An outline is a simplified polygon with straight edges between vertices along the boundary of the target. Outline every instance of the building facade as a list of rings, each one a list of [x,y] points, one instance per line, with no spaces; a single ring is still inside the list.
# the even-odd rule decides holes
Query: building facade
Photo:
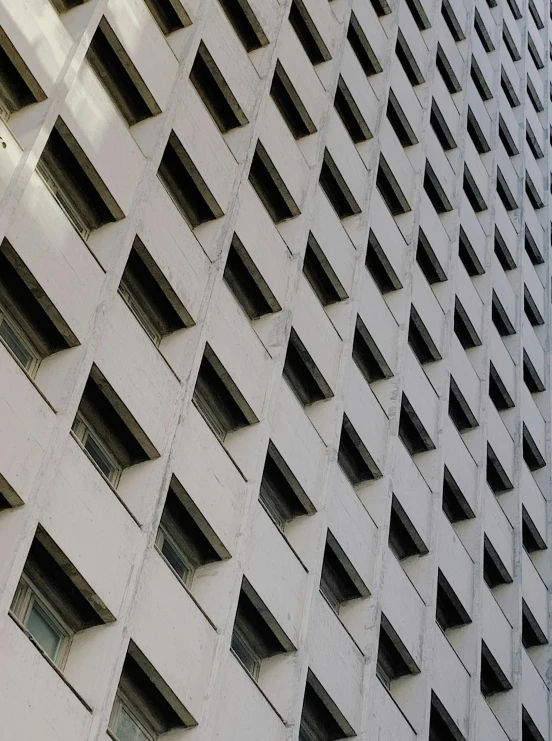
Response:
[[[1,741],[337,741],[550,741],[550,428],[550,10],[538,0],[3,0],[0,9],[0,732]]]

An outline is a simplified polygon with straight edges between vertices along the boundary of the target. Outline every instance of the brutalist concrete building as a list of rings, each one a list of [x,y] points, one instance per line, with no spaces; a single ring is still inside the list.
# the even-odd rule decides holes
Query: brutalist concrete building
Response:
[[[4,741],[277,741],[550,741],[551,417],[550,340],[550,9],[540,0],[5,0],[0,5],[0,736]]]

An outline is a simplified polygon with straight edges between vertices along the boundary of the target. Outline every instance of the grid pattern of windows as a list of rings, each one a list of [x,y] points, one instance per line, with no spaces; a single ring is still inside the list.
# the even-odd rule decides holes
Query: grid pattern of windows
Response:
[[[405,741],[550,741],[550,633],[551,330],[551,15],[544,0],[13,0],[0,4],[0,630],[2,738],[17,741],[51,739],[142,741],[193,736],[200,741],[337,741],[351,737]]]

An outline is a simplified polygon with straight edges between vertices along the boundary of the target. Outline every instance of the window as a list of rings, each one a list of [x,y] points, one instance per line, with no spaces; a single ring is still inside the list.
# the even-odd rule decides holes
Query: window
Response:
[[[365,265],[382,295],[402,288],[402,285],[391,264],[386,254],[372,230],[370,230],[365,261]]]
[[[487,535],[484,535],[483,578],[490,590],[500,585],[512,583],[512,578],[503,563]]]
[[[190,25],[191,21],[179,0],[143,0],[146,4],[163,34],[168,35],[175,31]]]
[[[363,30],[354,13],[352,13],[347,33],[347,38],[355,55],[357,58],[366,76],[370,76],[382,72],[382,68]]]
[[[482,71],[477,62],[476,58],[472,56],[472,61],[470,71],[470,75],[475,87],[483,101],[490,101],[493,97],[492,92],[486,80]]]
[[[530,231],[526,225],[525,231],[525,235],[524,246],[526,251],[530,258],[532,265],[538,265],[544,263],[544,259],[538,246],[533,236]]]
[[[382,612],[380,627],[376,673],[377,677],[389,691],[392,681],[403,676],[419,673],[419,669],[410,655],[404,645],[384,614]]]
[[[160,112],[161,110],[145,84],[140,74],[131,59],[104,16],[101,21],[93,37],[87,53],[87,59],[120,113],[129,126],[133,125]]]
[[[521,56],[516,46],[507,24],[503,21],[503,28],[502,37],[505,43],[507,49],[513,62],[521,61]]]
[[[174,291],[165,277],[152,260],[140,239],[136,237],[125,268],[119,287],[119,292],[139,323],[155,345],[158,347],[163,337],[186,326],[190,326],[193,322],[181,305]]]
[[[451,628],[460,627],[470,623],[471,619],[467,612],[440,569],[439,568],[438,573],[436,604],[436,621],[440,628],[445,632]]]
[[[524,548],[529,554],[540,550],[546,550],[547,546],[524,505],[522,505],[522,543]]]
[[[420,228],[418,234],[418,238],[416,252],[416,260],[427,281],[431,285],[447,280],[446,274],[437,257],[430,243],[422,229]]]
[[[69,650],[73,634],[92,626],[102,624],[104,620],[88,600],[83,596],[73,580],[76,573],[65,557],[45,532],[39,527],[30,549],[24,569],[10,608],[10,613],[47,657],[59,668],[63,669]]]
[[[529,123],[527,121],[526,126],[526,140],[529,147],[535,159],[541,159],[544,155],[543,151],[538,140]]]
[[[378,478],[382,475],[358,434],[345,414],[343,420],[338,453],[338,462],[349,481],[354,486],[360,483]]]
[[[535,471],[542,468],[546,465],[546,461],[525,424],[523,424],[523,458],[530,471],[534,472]]]
[[[515,329],[506,312],[495,291],[493,289],[492,300],[492,320],[497,330],[502,337],[509,336],[515,334]]]
[[[406,0],[409,9],[419,30],[422,31],[430,28],[431,24],[428,18],[421,0]]]
[[[454,325],[454,332],[460,343],[465,350],[471,349],[481,345],[481,341],[468,315],[457,296],[455,300]]]
[[[411,456],[421,453],[433,450],[435,446],[405,394],[402,394],[400,417],[399,420],[399,437],[405,446]]]
[[[463,737],[446,709],[434,692],[432,691],[431,703],[429,737],[429,741],[464,741]]]
[[[441,359],[440,354],[434,342],[414,306],[411,306],[408,337],[408,342],[420,364],[434,362]]]
[[[500,412],[512,408],[515,406],[514,402],[493,363],[491,361],[489,372],[489,396],[495,407]]]
[[[250,319],[255,319],[264,315],[280,311],[281,307],[263,277],[236,234],[234,233],[224,272],[224,279],[240,305]]]
[[[525,192],[527,195],[532,206],[536,210],[543,208],[544,204],[540,194],[528,172],[525,172]]]
[[[544,741],[544,738],[536,726],[526,709],[522,705],[522,741]]]
[[[531,294],[526,285],[524,285],[524,312],[533,327],[542,325],[544,324],[544,320]]]
[[[272,219],[276,224],[299,215],[300,211],[287,187],[280,176],[262,144],[258,140],[250,170],[249,179],[255,191]]]
[[[316,127],[296,90],[291,82],[280,61],[277,61],[270,92],[271,96],[293,136],[297,139],[307,136],[316,132]]]
[[[475,515],[472,509],[458,485],[446,465],[444,471],[442,497],[442,508],[445,515],[451,523],[459,522],[468,519],[473,519]]]
[[[502,267],[506,271],[516,268],[516,264],[504,239],[497,228],[495,227],[494,251]],[[526,240],[527,238],[527,229],[526,231]]]
[[[368,331],[361,318],[357,315],[352,354],[353,359],[366,381],[370,383],[380,380],[391,378],[392,372],[379,349]]]
[[[392,126],[394,131],[403,147],[407,147],[415,145],[418,141],[417,137],[408,120],[401,106],[392,89],[389,92],[389,96],[387,110],[387,117]]]
[[[548,642],[547,638],[524,599],[522,602],[522,642],[525,649],[528,649],[547,644]]]
[[[388,0],[369,0],[375,12],[378,17],[382,17],[391,13],[391,8],[387,1]]]
[[[450,386],[448,412],[451,419],[459,432],[465,432],[473,429],[478,426],[478,422],[467,402],[454,378],[450,376]]]
[[[491,38],[482,18],[478,10],[476,8],[475,13],[474,27],[477,34],[485,51],[488,53],[493,52],[495,48]]]
[[[504,94],[512,109],[520,105],[520,101],[515,90],[514,89],[512,84],[508,77],[506,72],[502,66],[501,69],[501,88]]]
[[[512,686],[501,668],[484,641],[482,641],[481,650],[481,668],[480,683],[481,691],[484,697],[488,697],[494,694],[510,690]]]
[[[497,495],[514,488],[507,474],[491,446],[488,443],[487,448],[486,477],[487,483],[494,494]]]
[[[544,391],[545,387],[541,379],[526,350],[523,350],[523,375],[524,381],[528,389],[532,394]]]
[[[478,213],[487,209],[488,207],[480,190],[467,165],[465,165],[464,169],[463,186],[464,192],[470,204],[475,212]]]
[[[46,95],[19,54],[3,29],[0,26],[0,119],[6,120],[10,114],[16,112],[29,105],[46,99]]]
[[[380,156],[377,174],[376,185],[383,199],[389,210],[394,217],[409,212],[411,208],[395,176],[382,154]]]
[[[475,115],[470,107],[468,107],[467,128],[468,133],[478,153],[483,154],[490,151],[490,146],[480,125]]]
[[[544,68],[544,63],[540,56],[534,41],[529,32],[528,34],[528,49],[531,57],[537,69],[541,69]]]
[[[84,4],[85,0],[50,0],[54,8],[61,14],[74,7]]]
[[[141,433],[136,429],[131,430],[123,419],[119,410],[128,416],[123,410],[122,404],[96,366],[93,367],[85,388],[72,427],[72,433],[95,466],[112,486],[116,487],[119,482],[123,469],[157,455]]]
[[[528,96],[534,108],[537,113],[541,113],[544,109],[543,104],[531,79],[528,74],[527,81],[527,90]]]
[[[448,151],[454,149],[457,145],[453,135],[448,125],[435,100],[433,100],[432,103],[430,117],[430,123],[444,151]]]
[[[533,0],[529,0],[528,4],[529,10],[537,28],[540,30],[544,29],[544,24],[540,16],[536,6]]]
[[[348,295],[345,290],[336,274],[312,233],[309,233],[303,266],[303,273],[308,282],[323,306],[327,306],[333,303],[346,299]]]
[[[513,157],[519,154],[519,150],[514,139],[509,130],[507,125],[501,115],[499,115],[499,136],[502,143],[509,157]]]
[[[290,11],[289,17],[289,21],[305,51],[312,65],[316,65],[331,59],[331,55],[327,47],[313,21],[305,7],[303,0],[293,0]]]
[[[309,669],[302,708],[299,734],[299,741],[334,741],[356,735],[344,720],[336,707],[311,671]]]
[[[340,76],[339,78],[334,101],[334,106],[342,122],[354,143],[357,144],[372,138],[372,134],[353,96],[350,92],[343,78]]]
[[[306,496],[301,486],[277,450],[272,442],[270,441],[265,462],[260,489],[259,500],[269,516],[277,527],[283,532],[287,522],[297,517],[314,512],[312,505]]]
[[[145,656],[141,652],[133,642],[131,642],[125,660],[108,726],[109,730],[117,741],[155,741],[161,734],[174,729],[180,729],[197,724],[195,721]]]
[[[193,229],[204,223],[221,217],[223,212],[192,161],[175,134],[171,131],[158,171],[159,178],[190,228]]]
[[[256,682],[258,678],[262,661],[267,658],[293,650],[293,647],[268,612],[266,607],[244,578],[239,598],[234,624],[231,643],[231,650],[245,669]]]
[[[91,231],[111,222],[122,219],[124,214],[109,192],[88,158],[61,118],[58,118],[37,165],[37,171],[61,208],[83,239],[87,238]]]
[[[213,432],[222,442],[229,433],[258,421],[240,392],[212,350],[207,344],[204,353],[194,391],[193,400],[196,407]]]
[[[269,41],[266,35],[247,0],[218,0],[245,49],[249,52],[253,51],[267,45]]]
[[[388,545],[390,549],[398,560],[402,560],[415,555],[423,555],[427,553],[428,549],[411,522],[397,498],[393,494],[392,501]]]
[[[509,7],[515,20],[520,20],[522,16],[521,12],[517,4],[516,0],[507,0],[508,4]]]
[[[176,479],[173,477],[167,495],[155,543],[158,550],[175,573],[186,586],[191,587],[194,572],[201,566],[220,560],[228,554],[198,509]]]
[[[333,394],[330,387],[323,377],[295,330],[292,327],[283,370],[283,375],[300,402],[305,405],[330,398]]]
[[[359,214],[361,209],[336,165],[328,150],[326,148],[320,175],[320,185],[337,214],[340,219]]]
[[[461,261],[469,276],[473,278],[473,277],[484,274],[485,271],[478,257],[462,227],[460,227],[459,244],[459,256]]]
[[[441,7],[441,13],[452,36],[455,42],[459,42],[465,39],[465,35],[461,26],[454,12],[451,2],[448,0],[443,0]]]
[[[40,363],[43,358],[78,342],[54,307],[50,303],[41,288],[26,268],[10,244],[5,239],[0,246],[0,340],[25,371],[32,377],[36,374]]]
[[[433,169],[429,161],[426,161],[425,175],[424,176],[423,187],[437,214],[442,214],[451,211],[453,207],[447,195]]]
[[[396,55],[399,60],[410,83],[413,87],[422,84],[425,80],[421,71],[411,51],[401,30],[399,29],[395,51]]]
[[[436,61],[436,66],[448,90],[451,95],[460,92],[462,89],[461,85],[440,43],[438,43]],[[472,59],[472,70],[473,68],[473,64],[477,64]]]
[[[225,133],[233,129],[247,124],[248,120],[204,43],[201,42],[190,73],[190,79],[195,88],[221,132]]]
[[[359,599],[368,595],[366,588],[362,585],[354,569],[349,560],[331,532],[328,530],[324,554],[320,584],[320,592],[334,611],[338,614],[342,605],[354,599]]]

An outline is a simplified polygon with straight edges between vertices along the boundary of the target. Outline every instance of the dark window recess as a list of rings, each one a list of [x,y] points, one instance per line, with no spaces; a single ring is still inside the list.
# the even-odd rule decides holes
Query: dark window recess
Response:
[[[391,213],[395,217],[408,212],[412,209],[411,208],[392,171],[382,154],[380,156],[376,184],[381,196]]]
[[[412,146],[418,143],[417,137],[408,120],[393,91],[390,89],[387,110],[387,117],[391,124],[395,133],[403,147],[407,147]]]
[[[309,670],[304,696],[300,723],[299,736],[299,741],[333,741],[354,735],[353,729],[349,726],[339,712],[336,707],[313,674]]]
[[[527,253],[533,265],[538,265],[544,263],[544,259],[538,246],[533,236],[526,225],[525,231],[525,235],[524,246]]]
[[[475,87],[483,101],[487,101],[491,100],[493,96],[488,84],[477,62],[475,57],[472,57],[472,62],[470,71],[470,75]]]
[[[457,147],[457,144],[449,127],[435,100],[432,101],[430,119],[430,123],[444,151],[448,151]]]
[[[534,209],[537,210],[543,207],[544,203],[535,185],[528,172],[525,172],[525,191]]]
[[[476,7],[475,12],[474,27],[484,49],[488,53],[494,51],[495,47],[479,12]]]
[[[293,649],[291,644],[270,614],[265,606],[246,581],[244,580],[240,594],[234,624],[231,643],[231,650],[254,680],[258,679],[261,664],[263,660]]]
[[[439,568],[438,574],[436,602],[436,621],[439,626],[444,632],[449,629],[463,626],[468,624],[472,621],[469,615],[447,580]]]
[[[523,424],[523,457],[525,462],[529,469],[533,472],[542,468],[546,465],[546,461],[525,424]]]
[[[283,370],[283,375],[299,400],[304,405],[331,398],[333,393],[294,329],[292,327]]]
[[[314,509],[305,494],[301,486],[271,441],[270,441],[265,461],[260,488],[259,500],[270,517],[279,529],[283,531],[287,523],[297,517],[312,513]]]
[[[527,649],[533,648],[539,646],[546,645],[548,642],[547,638],[544,632],[533,615],[524,599],[522,602],[522,640],[523,646]]]
[[[361,209],[337,167],[328,150],[326,148],[320,175],[320,185],[340,219],[359,214]]]
[[[354,98],[340,75],[338,82],[334,102],[334,106],[342,122],[354,143],[358,144],[373,137],[372,134]]]
[[[501,88],[505,95],[511,107],[514,108],[520,105],[520,101],[514,88],[505,71],[503,67],[501,67]]]
[[[420,364],[430,363],[441,359],[439,351],[414,306],[412,304],[410,314],[408,338],[408,342]]]
[[[512,583],[512,578],[503,563],[487,535],[484,535],[483,575],[485,582],[490,590],[502,585]]]
[[[451,211],[453,207],[449,199],[433,169],[427,160],[423,184],[424,189],[436,212],[440,214]]]
[[[544,320],[537,306],[526,285],[524,285],[524,312],[533,327],[542,325],[544,324]]]
[[[412,15],[419,30],[422,31],[430,28],[431,24],[428,18],[422,3],[420,0],[406,0],[406,3]]]
[[[303,273],[308,282],[320,301],[325,306],[346,299],[348,295],[336,274],[312,233],[309,234],[303,266]]]
[[[251,52],[264,46],[268,45],[269,41],[262,27],[247,0],[218,0],[240,40],[247,52]]]
[[[438,43],[436,61],[436,66],[448,90],[451,95],[460,92],[462,89],[461,85],[440,43]]]
[[[240,305],[250,319],[255,319],[267,314],[279,311],[281,307],[263,277],[236,234],[234,234],[230,248],[224,272],[224,279]]]
[[[515,405],[507,389],[493,363],[490,363],[489,378],[489,386],[488,390],[490,398],[497,410],[500,412],[514,407]]]
[[[372,230],[370,230],[369,234],[365,264],[379,290],[382,295],[403,288],[388,258]]]
[[[522,741],[546,741],[542,735],[526,709],[522,706]]]
[[[490,146],[481,127],[480,126],[475,115],[470,107],[468,107],[467,128],[468,133],[475,147],[479,154],[483,154],[490,151]]]
[[[469,276],[473,278],[473,277],[484,274],[485,271],[478,257],[462,227],[460,227],[459,244],[459,257]]]
[[[368,591],[361,582],[349,560],[330,531],[328,531],[324,554],[320,584],[320,592],[335,612],[339,614],[339,608],[346,602],[368,596]]]
[[[382,474],[354,428],[347,417],[344,415],[343,420],[338,453],[338,462],[349,481],[354,486],[373,479],[380,478]]]
[[[154,343],[158,345],[162,338],[175,331],[192,325],[193,321],[189,315],[182,306],[176,294],[162,272],[151,258],[140,239],[136,237],[125,268],[119,287],[119,292],[140,324]]]
[[[129,126],[133,125],[162,111],[151,94],[131,59],[104,16],[100,22],[89,47],[86,58],[103,85],[118,110]]]
[[[544,155],[544,153],[535,134],[532,129],[528,122],[526,125],[526,141],[535,159],[541,159]]]
[[[370,383],[381,380],[391,378],[393,374],[379,349],[359,316],[357,316],[354,338],[352,356],[354,361],[367,382]]]
[[[429,737],[428,741],[465,741],[462,735],[444,706],[434,692],[432,692],[430,718]]]
[[[285,121],[293,136],[297,139],[307,136],[316,132],[316,128],[301,99],[291,82],[281,63],[278,60],[275,70],[270,92],[272,98]]]
[[[529,554],[540,550],[547,550],[547,545],[532,520],[524,505],[522,505],[522,543],[524,548]]]
[[[465,39],[465,34],[454,12],[451,2],[448,0],[443,0],[441,7],[441,12],[447,26],[455,42],[457,43]]]
[[[510,9],[515,20],[520,20],[522,16],[522,14],[516,2],[516,0],[507,0],[508,5]]]
[[[459,432],[465,432],[473,429],[478,426],[478,422],[453,377],[451,375],[450,380],[450,386],[448,412],[451,419]]]
[[[523,375],[524,381],[528,389],[532,394],[541,392],[545,390],[545,386],[525,349],[523,352]]]
[[[393,494],[390,521],[389,536],[388,543],[389,547],[398,560],[401,560],[416,555],[423,555],[427,553],[428,549],[411,522],[397,498]]]
[[[98,228],[105,224],[124,218],[123,213],[80,146],[62,119],[58,117],[37,165],[37,171],[56,200],[71,222],[83,238],[87,238],[91,230]]]
[[[427,281],[431,285],[447,280],[446,274],[422,229],[420,228],[418,234],[418,238],[416,256],[416,260]]]
[[[451,523],[459,522],[468,519],[473,519],[475,515],[471,507],[447,467],[445,466],[444,471],[442,497],[442,508],[444,513]]]
[[[513,157],[519,154],[519,150],[514,139],[511,134],[509,130],[507,125],[501,115],[499,115],[499,137],[509,157]]]
[[[464,166],[463,187],[464,192],[473,210],[477,213],[485,210],[488,208],[487,204],[472,175],[467,165]]]
[[[391,13],[391,7],[387,1],[388,0],[369,0],[375,12],[378,17],[382,17]]]
[[[193,400],[195,405],[216,436],[222,441],[228,433],[247,426],[258,421],[247,403],[210,347],[206,346],[193,395]]]
[[[6,119],[11,114],[31,104],[45,100],[47,96],[38,83],[2,28],[0,28],[0,118]]]
[[[396,55],[400,62],[410,83],[413,87],[422,84],[425,80],[421,71],[416,61],[413,56],[411,51],[401,30],[399,29],[395,51]]]
[[[465,350],[471,349],[482,344],[480,339],[468,315],[457,296],[455,300],[454,323],[454,332],[460,343]]]
[[[505,271],[515,269],[516,264],[508,248],[504,239],[497,228],[495,228],[494,251],[502,267]]]
[[[497,330],[502,337],[509,336],[515,334],[515,329],[506,312],[495,291],[493,289],[492,300],[492,320]]]
[[[158,176],[189,226],[191,230],[204,223],[221,217],[223,212],[192,161],[175,134],[171,131],[158,171]]]
[[[509,681],[483,640],[482,642],[481,659],[481,672],[480,681],[481,691],[485,698],[494,694],[512,689],[512,687]]]
[[[249,179],[253,187],[272,219],[276,223],[298,216],[300,211],[289,191],[268,155],[263,145],[258,140],[250,170]]]
[[[533,0],[529,0],[528,6],[529,10],[537,28],[541,31],[544,27],[544,24],[540,16],[536,6]]]
[[[201,42],[190,73],[190,79],[196,90],[221,132],[225,133],[230,130],[247,124],[248,120],[204,43]]]
[[[528,33],[528,49],[531,57],[535,65],[538,70],[544,68],[544,64],[539,54],[536,46],[532,37],[530,33]]]
[[[369,76],[382,72],[382,68],[365,34],[354,13],[352,13],[347,33],[347,38],[365,74]]]
[[[50,0],[54,8],[61,14],[73,8],[83,4],[87,0]]]
[[[392,681],[401,677],[419,673],[419,669],[396,632],[393,628],[384,614],[382,612],[380,627],[376,673],[377,676],[385,687],[389,689]]]
[[[488,443],[487,448],[486,473],[486,480],[492,492],[497,495],[513,489],[513,485],[499,460],[491,446]]]
[[[435,446],[405,394],[402,395],[398,435],[411,456],[435,449]]]
[[[316,65],[331,60],[331,55],[327,47],[306,8],[302,0],[293,0],[290,11],[289,17],[289,21],[305,51],[312,65]],[[231,4],[234,0],[227,0]]]
[[[175,31],[190,25],[191,21],[179,0],[144,0],[155,20],[163,33],[167,35]]]
[[[503,22],[502,33],[502,37],[505,43],[507,49],[513,62],[521,61],[521,56],[516,46],[507,24],[504,20]]]
[[[527,92],[530,100],[534,108],[537,113],[541,113],[544,109],[544,105],[540,99],[535,87],[530,77],[528,75],[527,82]]]

